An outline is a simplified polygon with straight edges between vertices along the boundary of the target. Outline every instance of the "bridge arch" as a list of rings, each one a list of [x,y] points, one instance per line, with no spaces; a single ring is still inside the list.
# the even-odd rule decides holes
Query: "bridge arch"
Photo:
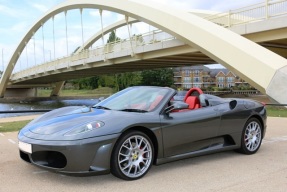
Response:
[[[101,30],[99,31],[91,37],[75,52],[76,54],[81,52],[83,50],[87,49],[93,45],[93,43],[94,43],[102,37],[102,35],[106,35],[107,34],[112,31],[124,26],[128,23],[127,22],[130,24],[132,24],[140,22],[140,20],[137,20],[133,18],[131,18],[127,21],[124,19],[116,22],[108,26],[103,29],[103,34]],[[197,15],[201,17],[206,17],[212,15],[212,13],[214,14],[214,12],[205,12],[204,13],[196,10],[191,11],[193,12],[189,12],[189,13]]]
[[[86,41],[83,46],[82,46],[77,50],[75,54],[79,53],[83,50],[87,49],[93,45],[93,43],[94,43],[102,37],[102,31],[100,30]],[[104,35],[114,30],[126,25],[126,20],[121,20],[119,21],[114,23],[110,25],[103,29],[103,35]],[[128,23],[131,24],[136,23],[141,21],[132,18],[130,19],[129,19]]]
[[[73,9],[86,8],[92,8],[111,11],[125,15],[147,23],[165,31],[191,46],[195,48],[236,73],[262,92],[267,94],[276,101],[280,103],[287,103],[286,92],[287,94],[287,87],[283,85],[287,80],[287,60],[280,56],[226,29],[190,13],[170,7],[157,4],[149,0],[143,3],[129,0],[122,1],[106,0],[70,0],[60,4],[49,11],[41,18],[37,21],[24,37],[16,49],[7,67],[2,76],[0,84],[0,96],[3,97],[10,76],[20,54],[23,50],[27,41],[32,37],[34,32],[38,30],[48,19],[61,12]]]

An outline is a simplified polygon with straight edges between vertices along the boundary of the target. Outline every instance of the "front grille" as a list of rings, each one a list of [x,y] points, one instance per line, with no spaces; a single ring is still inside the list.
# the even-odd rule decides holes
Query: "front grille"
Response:
[[[53,151],[40,151],[38,152],[34,152],[31,156],[34,163],[38,165],[47,167],[52,168],[59,168],[57,169],[64,168],[67,164],[67,160],[65,156],[62,153]]]

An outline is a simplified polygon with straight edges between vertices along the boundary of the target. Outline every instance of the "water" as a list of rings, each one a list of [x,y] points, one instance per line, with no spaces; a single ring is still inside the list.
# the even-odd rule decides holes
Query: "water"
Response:
[[[81,99],[77,100],[56,100],[46,101],[28,102],[8,103],[0,103],[0,111],[9,111],[26,110],[45,109],[54,109],[67,106],[91,106],[99,102],[99,100],[97,99]],[[32,112],[30,113],[0,113],[0,118],[5,117],[21,116],[25,115],[29,115],[40,114],[38,113]]]

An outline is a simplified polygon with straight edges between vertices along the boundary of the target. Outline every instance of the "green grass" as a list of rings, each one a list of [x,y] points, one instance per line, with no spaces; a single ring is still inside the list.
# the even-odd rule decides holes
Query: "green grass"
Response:
[[[18,131],[30,122],[32,120],[26,120],[24,121],[9,122],[5,123],[0,123],[0,132],[11,132]]]
[[[266,107],[267,111],[267,115],[270,117],[287,117],[287,108],[283,107],[269,106]]]
[[[100,88],[92,90],[61,90],[60,95],[61,96],[63,97],[68,96],[75,96],[84,97],[82,96],[95,97],[108,96],[114,93],[113,89],[111,88],[105,87],[101,87],[103,88]],[[50,89],[38,89],[38,96],[41,97],[49,97],[51,93],[52,90]]]

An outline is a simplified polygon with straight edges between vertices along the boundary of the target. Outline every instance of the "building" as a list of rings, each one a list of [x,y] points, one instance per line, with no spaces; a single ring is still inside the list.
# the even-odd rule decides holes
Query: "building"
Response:
[[[205,66],[201,65],[202,66],[192,66],[176,68],[174,70],[174,82],[175,86],[179,89],[189,89],[193,87],[205,88],[212,87],[225,88],[229,88],[241,86],[248,86],[250,85],[237,76],[232,72],[224,68],[216,69],[211,69]]]

